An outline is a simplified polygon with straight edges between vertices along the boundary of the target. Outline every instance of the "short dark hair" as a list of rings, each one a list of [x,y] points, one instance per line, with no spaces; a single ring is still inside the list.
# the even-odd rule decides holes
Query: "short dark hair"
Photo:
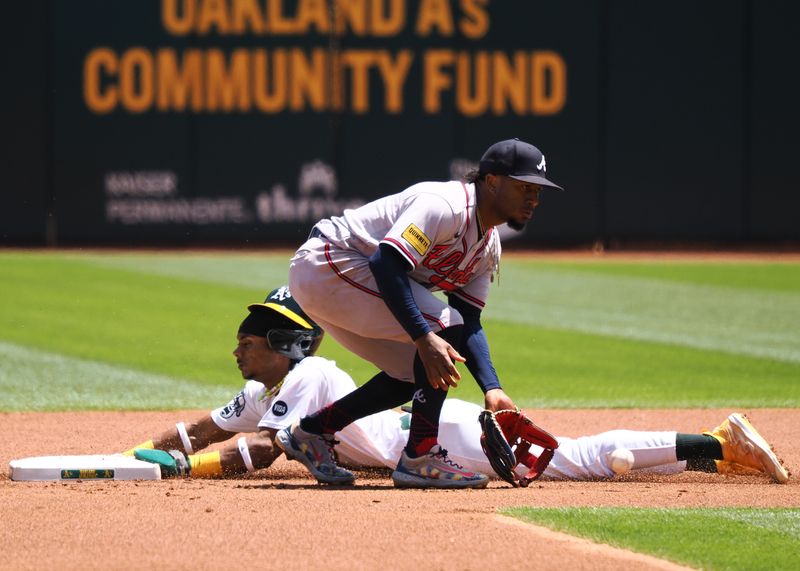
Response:
[[[481,173],[477,169],[473,169],[466,173],[463,178],[465,182],[470,183],[475,183],[483,181],[486,175]]]

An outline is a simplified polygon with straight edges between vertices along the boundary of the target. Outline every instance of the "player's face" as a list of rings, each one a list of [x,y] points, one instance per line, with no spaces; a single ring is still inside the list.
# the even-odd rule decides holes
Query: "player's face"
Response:
[[[534,210],[538,206],[541,189],[540,185],[524,182],[505,176],[498,176],[497,199],[497,209],[502,220],[507,222],[508,226],[515,230],[522,230],[527,222],[532,218]]]
[[[238,342],[233,354],[244,379],[250,379],[265,383],[273,382],[282,378],[287,374],[289,361],[287,358],[271,350],[265,338],[241,333],[236,336]]]

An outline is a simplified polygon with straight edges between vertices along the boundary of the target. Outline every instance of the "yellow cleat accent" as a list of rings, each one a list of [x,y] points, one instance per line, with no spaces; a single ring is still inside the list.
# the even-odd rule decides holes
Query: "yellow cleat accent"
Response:
[[[122,452],[123,455],[133,457],[135,449],[154,449],[154,444],[153,440],[149,440],[145,442],[135,446],[130,449],[126,451]]]
[[[717,438],[722,447],[723,461],[736,464],[768,474],[778,483],[786,483],[789,478],[789,473],[775,454],[770,445],[742,413],[733,413],[717,427],[712,431],[703,433]],[[723,470],[729,468],[723,464]],[[718,462],[718,471],[721,466]],[[733,473],[729,469],[728,473]]]

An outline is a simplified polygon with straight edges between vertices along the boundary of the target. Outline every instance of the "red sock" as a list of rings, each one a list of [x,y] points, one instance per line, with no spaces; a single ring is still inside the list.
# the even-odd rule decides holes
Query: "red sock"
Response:
[[[419,457],[424,455],[428,453],[431,449],[434,446],[438,444],[437,438],[433,437],[429,437],[423,439],[419,442],[413,445],[414,457]],[[406,449],[408,455],[408,446]]]

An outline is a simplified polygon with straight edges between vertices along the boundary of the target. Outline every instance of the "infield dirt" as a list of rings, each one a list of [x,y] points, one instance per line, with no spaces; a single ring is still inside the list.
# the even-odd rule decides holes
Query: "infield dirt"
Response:
[[[0,445],[0,519],[2,526],[0,569],[207,569],[429,569],[516,569],[522,567],[578,569],[675,569],[673,564],[571,538],[497,516],[497,508],[524,505],[542,507],[583,506],[702,507],[800,507],[800,485],[794,477],[784,486],[759,476],[722,476],[688,472],[670,476],[631,473],[610,481],[578,482],[537,481],[527,489],[513,489],[501,482],[492,482],[487,490],[445,491],[394,490],[387,470],[359,471],[355,488],[319,487],[298,464],[281,459],[271,468],[241,479],[121,482],[21,483],[8,480],[7,469],[10,459],[36,455],[109,453],[125,449],[154,435],[179,420],[196,419],[202,411],[161,412],[1,413],[0,430],[5,437]],[[717,425],[732,410],[529,410],[534,419],[558,435],[576,436],[617,428],[694,432]],[[800,466],[800,409],[757,409],[745,411],[791,469]]]

